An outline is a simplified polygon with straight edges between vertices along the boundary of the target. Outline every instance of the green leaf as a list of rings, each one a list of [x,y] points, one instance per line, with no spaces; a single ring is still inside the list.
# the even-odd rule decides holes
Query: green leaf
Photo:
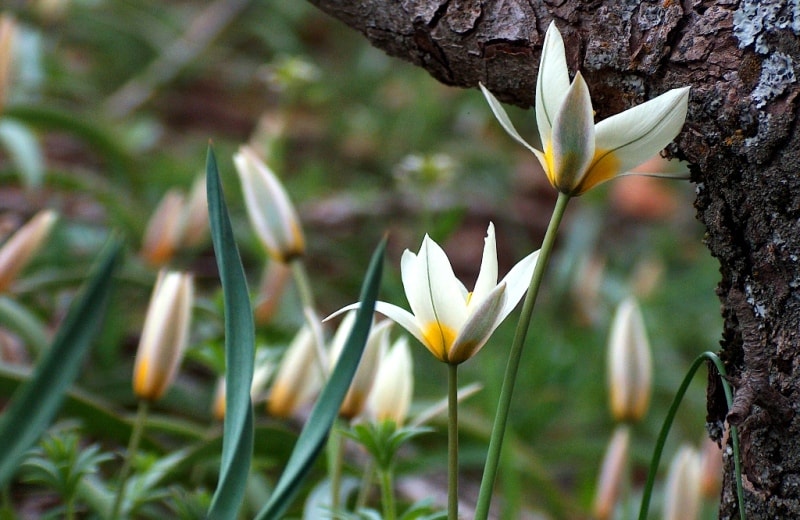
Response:
[[[73,302],[50,348],[43,356],[31,379],[18,389],[0,420],[0,446],[4,447],[0,453],[0,487],[6,485],[17,469],[27,449],[31,447],[50,423],[60,407],[65,393],[78,374],[83,357],[92,339],[99,329],[108,304],[112,283],[112,275],[121,257],[121,243],[113,239],[107,246],[83,291]]]
[[[239,252],[236,244],[223,195],[215,155],[209,146],[206,168],[208,202],[211,234],[222,286],[225,313],[226,407],[219,481],[211,503],[208,517],[212,519],[230,519],[236,517],[244,496],[253,450],[253,414],[250,391],[254,368],[254,325],[248,290]]]
[[[255,518],[258,520],[267,520],[280,518],[290,504],[305,477],[322,449],[352,380],[361,357],[370,329],[382,271],[383,257],[386,245],[386,238],[379,245],[372,257],[362,289],[355,323],[337,364],[310,415],[299,437],[285,469],[279,480],[269,501]]]

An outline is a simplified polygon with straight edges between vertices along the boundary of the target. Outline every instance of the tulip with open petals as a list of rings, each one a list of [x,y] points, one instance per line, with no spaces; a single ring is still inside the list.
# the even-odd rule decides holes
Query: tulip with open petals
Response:
[[[498,285],[498,268],[494,225],[490,224],[487,232],[480,271],[473,291],[469,292],[456,277],[447,256],[440,246],[426,235],[417,255],[406,249],[401,260],[401,275],[406,295],[412,312],[385,302],[376,302],[375,310],[393,320],[413,335],[438,359],[449,364],[457,365],[472,357],[484,346],[493,332],[515,307],[527,289],[538,257],[538,251],[532,253],[516,264]],[[358,303],[339,310],[336,314],[359,307]]]
[[[558,191],[571,196],[578,196],[596,185],[626,173],[647,160],[664,148],[680,132],[687,114],[689,87],[673,89],[649,101],[594,124],[594,113],[587,85],[579,71],[571,84],[568,75],[563,38],[552,22],[546,33],[537,81],[535,105],[536,118],[543,149],[536,149],[521,137],[498,100],[481,84],[482,90],[495,116],[509,135],[535,154],[551,183]]]

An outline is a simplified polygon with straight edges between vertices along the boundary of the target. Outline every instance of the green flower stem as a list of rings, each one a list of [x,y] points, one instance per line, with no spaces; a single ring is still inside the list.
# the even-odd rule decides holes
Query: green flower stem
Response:
[[[642,499],[639,520],[647,520],[649,505],[660,460],[665,445],[666,439],[679,406],[685,394],[692,379],[699,368],[707,359],[713,362],[719,372],[728,407],[732,407],[732,392],[729,384],[725,377],[726,373],[724,365],[717,355],[711,352],[705,352],[696,358],[683,380],[669,409],[656,443]],[[731,425],[731,438],[733,446],[735,478],[736,482],[738,503],[741,520],[745,520],[744,500],[741,476],[740,457],[738,430],[735,426]]]
[[[370,489],[374,480],[376,472],[376,464],[374,459],[370,458],[362,473],[361,486],[355,503],[354,510],[357,511],[366,507],[367,501],[370,493]]]
[[[560,192],[541,247],[539,255],[523,305],[510,352],[492,431],[474,519],[479,520],[486,520],[488,516],[508,418],[513,391],[523,348],[535,303],[547,264],[551,255],[558,229],[568,203],[571,197]]]
[[[338,512],[339,506],[339,498],[341,486],[341,481],[345,438],[340,431],[338,426],[334,426],[331,430],[327,444],[328,446],[328,456],[329,466],[328,470],[331,486],[331,508],[334,515]]]
[[[137,414],[125,456],[123,466],[120,472],[117,491],[110,518],[112,520],[116,520],[119,516],[126,486],[130,473],[132,465],[132,461],[138,450],[149,410],[149,402],[145,400],[140,400],[139,402]]]
[[[454,364],[448,364],[448,407],[449,411],[448,418],[448,520],[458,520],[458,471],[459,467],[458,460],[458,386],[457,375],[458,365]]]
[[[304,313],[306,321],[313,336],[316,350],[318,363],[324,381],[328,379],[328,373],[327,356],[325,352],[319,325],[315,319],[316,314],[315,309],[315,304],[310,282],[302,260],[298,258],[290,262],[290,265],[301,303]]]
[[[381,492],[382,499],[383,515],[384,520],[396,520],[396,508],[394,496],[393,481],[393,467],[391,466],[387,469],[382,469],[379,471]]]

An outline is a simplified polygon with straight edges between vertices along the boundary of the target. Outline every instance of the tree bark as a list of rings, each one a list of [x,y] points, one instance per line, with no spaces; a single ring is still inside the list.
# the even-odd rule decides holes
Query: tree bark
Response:
[[[800,518],[800,421],[795,413],[800,397],[800,152],[800,132],[796,111],[800,50],[800,6],[780,0],[650,0],[545,0],[541,2],[518,0],[367,0],[363,1],[311,0],[315,5],[364,34],[373,45],[428,70],[433,77],[446,84],[474,89],[481,81],[502,101],[525,107],[533,105],[539,57],[546,27],[554,19],[564,36],[570,70],[584,72],[600,119],[678,86],[692,85],[688,120],[669,152],[693,163],[692,178],[697,187],[696,214],[707,228],[706,244],[720,263],[721,279],[717,290],[725,320],[720,352],[735,388],[734,405],[729,411],[712,384],[709,393],[709,428],[718,437],[725,420],[740,427],[747,519]],[[738,518],[732,459],[727,455],[720,518]]]

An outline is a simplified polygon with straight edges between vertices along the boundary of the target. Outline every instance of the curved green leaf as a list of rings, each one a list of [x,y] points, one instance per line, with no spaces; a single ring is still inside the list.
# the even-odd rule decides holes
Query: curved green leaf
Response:
[[[11,402],[0,419],[0,444],[3,448],[0,454],[0,487],[4,486],[14,474],[27,449],[32,446],[51,421],[60,407],[66,392],[78,374],[84,354],[101,324],[111,291],[113,273],[120,260],[122,246],[118,240],[112,240],[107,246],[83,291],[73,302],[50,348],[41,359],[31,379],[16,391]]]
[[[211,233],[222,286],[225,312],[226,407],[219,481],[211,503],[208,517],[212,519],[230,519],[236,517],[244,496],[253,450],[253,414],[250,391],[254,368],[254,325],[248,290],[238,249],[235,241],[221,187],[216,160],[213,150],[209,147],[206,166],[208,202]]]
[[[383,258],[386,245],[386,238],[379,245],[373,255],[362,289],[360,299],[361,304],[358,310],[355,323],[340,357],[332,374],[311,413],[299,437],[285,469],[269,501],[257,516],[257,520],[268,520],[280,518],[288,507],[324,445],[331,427],[337,415],[355,373],[369,333],[381,278]]]

